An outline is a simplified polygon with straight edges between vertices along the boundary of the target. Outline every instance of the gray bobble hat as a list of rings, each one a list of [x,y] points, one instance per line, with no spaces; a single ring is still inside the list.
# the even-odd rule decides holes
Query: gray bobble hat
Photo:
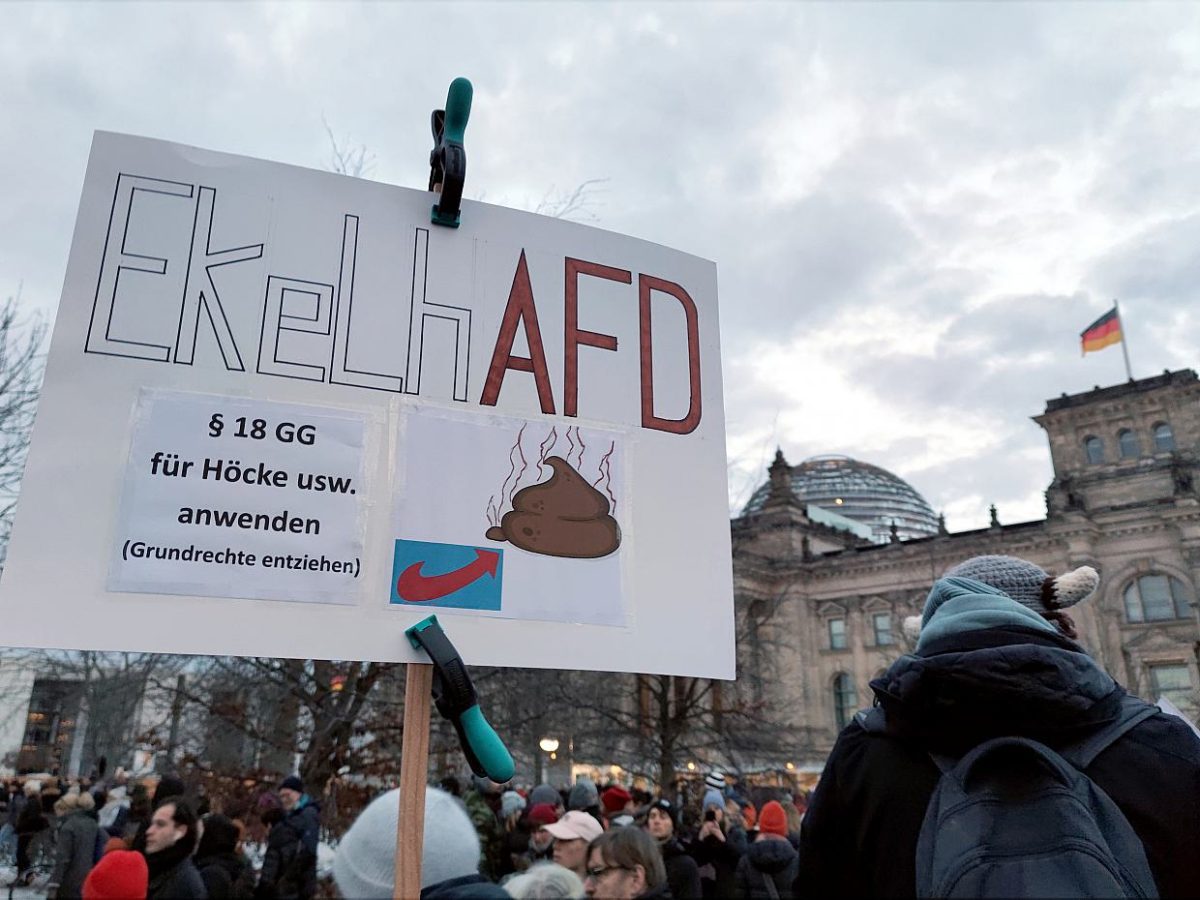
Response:
[[[1000,555],[983,555],[966,560],[947,571],[943,577],[959,577],[973,579],[999,590],[1028,609],[1041,615],[1062,610],[1084,601],[1094,593],[1099,583],[1099,575],[1091,566],[1083,566],[1056,578],[1035,564],[1015,557]],[[923,626],[923,615],[905,617],[903,624],[904,633],[912,640],[917,640]],[[1068,636],[1074,635],[1068,629]]]
[[[589,779],[585,777],[580,777],[569,793],[567,806],[567,810],[585,810],[599,804],[599,794],[596,785]]]
[[[985,555],[972,558],[948,570],[944,577],[964,577],[985,583],[1001,591],[1031,610],[1040,614],[1064,609],[1075,605],[1093,594],[1099,583],[1098,573],[1092,567],[1084,566],[1057,577],[1051,576],[1036,564],[1014,557],[999,555]]]
[[[397,822],[399,810],[399,789],[394,789],[377,798],[363,810],[339,843],[334,857],[333,873],[340,895],[351,900],[393,896]],[[426,787],[422,851],[421,882],[422,890],[435,884],[477,873],[479,864],[480,843],[471,819],[457,800],[439,789]]]

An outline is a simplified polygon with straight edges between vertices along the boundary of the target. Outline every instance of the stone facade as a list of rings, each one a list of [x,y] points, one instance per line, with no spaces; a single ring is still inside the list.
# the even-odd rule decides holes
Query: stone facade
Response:
[[[1098,594],[1072,611],[1082,642],[1098,661],[1133,692],[1150,699],[1166,696],[1194,721],[1200,716],[1200,677],[1196,656],[1200,643],[1200,492],[1200,382],[1190,369],[1048,401],[1045,411],[1034,418],[1047,432],[1054,470],[1045,520],[1001,525],[994,510],[991,527],[879,545],[810,521],[789,490],[782,453],[772,466],[770,496],[761,511],[733,520],[735,592],[740,609],[769,600],[778,601],[779,611],[769,624],[776,653],[760,654],[750,645],[739,648],[740,668],[775,696],[800,757],[817,762],[830,750],[843,720],[872,699],[868,682],[909,646],[901,628],[904,617],[918,613],[932,581],[957,562],[980,554],[1007,554],[1025,558],[1056,574],[1087,563],[1102,573]]]

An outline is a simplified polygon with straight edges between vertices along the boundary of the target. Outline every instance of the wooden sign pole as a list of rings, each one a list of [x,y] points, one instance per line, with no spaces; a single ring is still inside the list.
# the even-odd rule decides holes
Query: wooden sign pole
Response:
[[[430,730],[430,717],[433,676],[433,665],[424,663],[409,663],[406,667],[406,676],[399,793],[399,813],[397,825],[393,900],[418,900],[421,888],[421,868]]]

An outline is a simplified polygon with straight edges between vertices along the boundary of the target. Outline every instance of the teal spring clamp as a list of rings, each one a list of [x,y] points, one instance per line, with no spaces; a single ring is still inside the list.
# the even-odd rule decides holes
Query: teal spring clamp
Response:
[[[445,110],[433,110],[431,124],[435,146],[430,155],[431,172],[428,190],[433,191],[440,185],[441,200],[432,207],[431,222],[456,229],[460,223],[460,208],[466,171],[466,155],[463,141],[472,103],[473,89],[469,79],[458,77],[449,86]]]
[[[516,768],[511,755],[501,739],[483,715],[465,663],[441,627],[436,616],[430,616],[405,630],[405,634],[415,649],[424,649],[434,666],[433,697],[439,713],[454,725],[464,754],[473,773],[503,784],[513,777]]]

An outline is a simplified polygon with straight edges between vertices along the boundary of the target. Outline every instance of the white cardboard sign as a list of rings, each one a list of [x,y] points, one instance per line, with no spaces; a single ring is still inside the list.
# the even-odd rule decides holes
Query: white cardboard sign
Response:
[[[432,194],[145,139],[98,132],[93,143],[0,601],[6,645],[410,661],[420,659],[402,635],[405,627],[435,612],[468,663],[734,677],[733,618],[715,267],[710,262],[621,235],[478,203],[465,202],[457,231],[429,224]]]

